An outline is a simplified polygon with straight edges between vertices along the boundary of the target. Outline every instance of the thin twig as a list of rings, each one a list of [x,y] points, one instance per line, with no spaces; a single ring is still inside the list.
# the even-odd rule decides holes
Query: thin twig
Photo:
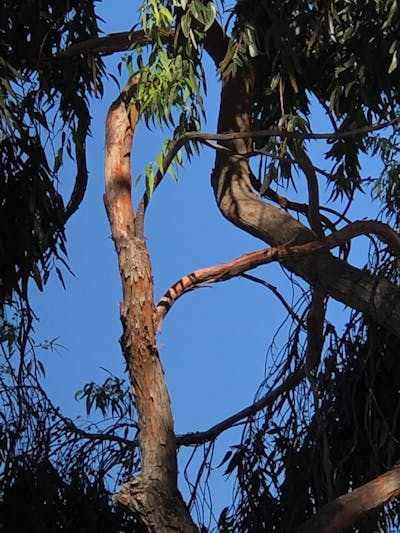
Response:
[[[261,398],[247,407],[218,423],[207,430],[202,432],[196,432],[183,435],[177,437],[177,444],[181,446],[190,446],[202,444],[214,440],[223,432],[233,427],[245,419],[256,414],[261,410],[270,405],[280,396],[296,387],[305,376],[305,372],[304,367],[302,367],[294,372],[280,385],[267,393]]]

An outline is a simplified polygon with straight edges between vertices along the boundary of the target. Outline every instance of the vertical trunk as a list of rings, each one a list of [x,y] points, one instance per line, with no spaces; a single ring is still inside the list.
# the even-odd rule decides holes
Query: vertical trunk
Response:
[[[139,434],[138,438],[141,455],[141,475],[124,485],[116,496],[115,501],[137,515],[151,533],[192,532],[198,531],[191,519],[187,508],[177,489],[177,471],[176,446],[170,402],[163,371],[157,350],[155,334],[155,311],[153,297],[153,284],[150,261],[144,237],[135,233],[135,219],[131,198],[131,178],[130,159],[133,135],[137,120],[137,110],[133,107],[128,117],[125,104],[134,85],[134,81],[112,105],[108,114],[106,128],[106,159],[105,164],[106,182],[105,203],[119,262],[123,293],[123,301],[121,305],[121,319],[123,327],[122,348],[127,363],[138,415]]]

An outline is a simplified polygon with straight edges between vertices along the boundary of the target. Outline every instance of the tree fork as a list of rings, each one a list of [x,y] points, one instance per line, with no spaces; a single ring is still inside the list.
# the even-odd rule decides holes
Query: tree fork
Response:
[[[151,266],[145,239],[135,234],[135,218],[131,197],[131,152],[134,133],[138,118],[138,110],[132,105],[128,116],[127,105],[138,80],[133,79],[109,109],[106,124],[105,188],[105,204],[118,257],[123,293],[123,301],[121,305],[121,320],[123,328],[122,349],[126,360],[138,415],[139,434],[138,439],[141,455],[141,474],[124,485],[115,497],[115,502],[138,516],[151,533],[190,533],[198,531],[177,488],[177,472],[176,445],[170,401],[163,371],[156,345],[154,316],[155,312]]]

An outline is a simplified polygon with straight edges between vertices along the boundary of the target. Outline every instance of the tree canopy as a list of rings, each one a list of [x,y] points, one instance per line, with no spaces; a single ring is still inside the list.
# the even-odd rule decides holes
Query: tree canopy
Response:
[[[193,484],[192,500],[202,506],[200,486],[213,466],[206,457],[221,432],[242,423],[242,439],[226,452],[222,465],[236,480],[235,499],[210,526],[222,531],[388,531],[399,526],[398,363],[400,308],[399,273],[399,92],[400,8],[396,1],[314,0],[239,0],[235,2],[204,0],[143,0],[136,13],[132,5],[125,32],[103,35],[96,2],[18,0],[0,6],[0,290],[2,363],[0,369],[2,403],[0,453],[2,529],[22,530],[20,509],[29,509],[32,530],[51,531],[81,526],[83,531],[197,531],[204,528],[177,489],[177,456],[180,446],[203,446],[205,459]],[[90,133],[92,99],[103,97],[103,84],[110,78],[125,84],[108,111],[105,128],[105,204],[118,259],[123,291],[121,348],[127,365],[127,377],[110,376],[103,384],[88,383],[77,395],[102,417],[86,427],[65,417],[50,401],[43,386],[43,368],[36,357],[33,324],[36,317],[29,298],[31,281],[42,291],[53,270],[63,283],[67,262],[66,224],[81,205],[87,186],[86,138]],[[177,436],[156,338],[158,326],[180,296],[207,283],[222,282],[240,276],[269,288],[287,310],[286,342],[277,347],[271,338],[267,373],[253,403],[205,431]],[[157,304],[145,231],[147,207],[168,173],[175,179],[178,167],[184,175],[195,156],[210,148],[216,152],[210,183],[220,212],[230,223],[261,240],[267,248],[247,253],[222,265],[201,268],[177,281]],[[131,159],[136,128],[164,128],[164,147],[142,171],[143,195],[136,204],[132,199]],[[247,272],[267,263],[279,262],[296,297],[288,300],[260,274]],[[217,131],[205,132],[207,85],[217,76],[221,86]],[[75,183],[69,198],[60,195],[60,172],[68,156],[76,165]],[[378,203],[381,216],[352,221],[351,208],[361,198]],[[353,265],[352,241],[366,235],[370,243],[360,268]],[[348,309],[345,326],[326,310],[334,300]],[[123,53],[116,73],[106,69],[103,60],[106,55]],[[120,487],[111,505],[109,475]],[[315,126],[322,115],[331,128],[322,132]],[[373,176],[367,169],[370,160],[378,162],[380,171]],[[216,70],[203,68],[206,54]]]

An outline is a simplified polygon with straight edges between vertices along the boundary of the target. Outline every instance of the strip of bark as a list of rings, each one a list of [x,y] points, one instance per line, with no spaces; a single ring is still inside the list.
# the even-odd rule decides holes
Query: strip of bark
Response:
[[[115,497],[115,502],[137,515],[151,533],[194,533],[197,529],[177,488],[177,472],[176,443],[169,397],[162,367],[156,347],[154,315],[153,282],[150,262],[145,239],[135,235],[135,219],[131,198],[131,178],[130,157],[134,130],[138,119],[138,110],[132,105],[129,117],[125,106],[131,97],[130,92],[138,80],[133,81],[111,106],[107,117],[106,130],[106,157],[105,166],[106,182],[105,203],[118,258],[123,291],[123,301],[121,305],[121,320],[123,328],[122,348],[127,364],[138,416],[138,438],[141,454],[141,474],[124,485]]]
[[[342,496],[327,504],[312,518],[306,522],[298,529],[298,533],[338,533],[343,531],[363,518],[370,512],[380,508],[391,501],[400,494],[400,466],[396,465],[391,470],[349,493]]]

